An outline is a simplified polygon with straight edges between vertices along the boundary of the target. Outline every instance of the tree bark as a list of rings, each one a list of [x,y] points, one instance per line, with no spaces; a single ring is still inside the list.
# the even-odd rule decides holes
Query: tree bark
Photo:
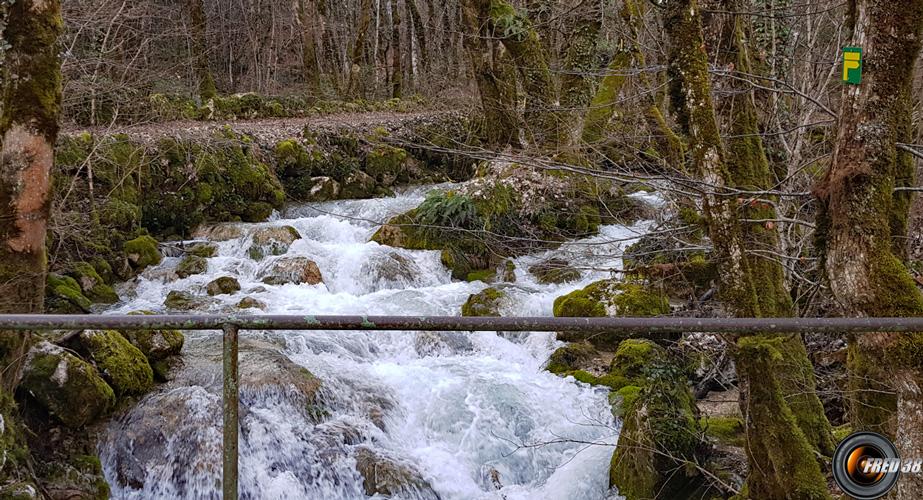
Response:
[[[832,442],[829,425],[814,391],[813,371],[799,336],[755,335],[737,337],[733,347],[742,393],[741,408],[746,419],[747,447],[750,474],[748,481],[749,498],[795,498],[814,499],[829,498],[824,479],[814,455],[818,450],[829,453]],[[719,272],[719,293],[722,300],[736,317],[763,316],[762,302],[756,290],[757,279],[762,290],[764,276],[754,274],[753,259],[747,254],[748,234],[739,221],[740,203],[726,188],[733,187],[745,178],[762,182],[763,170],[753,157],[743,157],[737,150],[727,155],[721,138],[711,93],[711,83],[697,0],[670,0],[665,10],[664,24],[668,31],[672,103],[680,122],[689,138],[693,168],[707,185],[703,204]],[[778,315],[774,300],[767,307],[766,316]],[[761,264],[756,270],[763,270],[770,264]]]
[[[0,235],[0,313],[42,313],[47,264],[45,247],[46,225],[49,209],[50,178],[61,103],[61,77],[57,40],[63,30],[59,1],[22,0],[14,3],[10,8],[7,26],[2,41],[8,44],[3,71],[3,105],[0,111]],[[23,357],[29,342],[29,333],[0,331],[0,388],[9,395],[18,383]]]
[[[893,316],[918,316],[923,314],[923,297],[894,247],[895,231],[902,227],[895,220],[906,221],[908,205],[893,193],[896,185],[908,183],[909,172],[895,144],[901,140],[912,110],[906,101],[911,92],[915,61],[920,51],[923,26],[923,0],[851,0],[850,7],[854,29],[851,45],[863,48],[864,64],[862,84],[844,86],[835,148],[828,172],[816,191],[822,207],[818,228],[827,282],[844,315],[864,317]],[[919,456],[923,450],[923,344],[922,334],[879,333],[854,336],[850,344],[850,417],[856,430],[876,430],[892,437],[903,456]],[[918,498],[923,491],[923,478],[909,474],[898,483],[897,498]]]
[[[349,80],[349,93],[353,96],[364,96],[365,85],[364,78],[364,70],[367,63],[367,38],[371,23],[372,9],[372,0],[361,0],[355,43],[352,50],[351,57],[351,64]]]
[[[199,95],[203,103],[217,96],[216,85],[208,61],[206,34],[207,30],[207,21],[204,10],[203,0],[187,0],[187,8],[190,21],[190,27],[192,39],[192,58],[198,82]]]
[[[403,51],[401,41],[401,30],[400,3],[396,0],[389,0],[392,18],[391,55],[392,98],[401,98],[403,90],[403,74],[402,59]]]
[[[306,89],[309,96],[316,99],[322,96],[321,71],[317,55],[318,24],[323,22],[317,7],[313,0],[297,0],[297,15],[296,20],[301,30],[302,40],[302,61],[304,77],[306,84]]]

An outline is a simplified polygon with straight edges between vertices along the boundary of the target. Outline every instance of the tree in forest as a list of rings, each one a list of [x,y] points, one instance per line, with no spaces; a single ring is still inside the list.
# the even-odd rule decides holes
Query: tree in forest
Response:
[[[828,284],[842,315],[864,317],[923,316],[923,297],[895,248],[894,239],[904,240],[908,211],[905,193],[895,192],[895,188],[913,179],[913,164],[897,146],[904,138],[912,110],[909,106],[915,62],[920,51],[923,26],[923,0],[851,0],[849,4],[853,31],[851,45],[863,48],[864,68],[861,84],[844,86],[835,147],[828,172],[815,191],[821,203],[818,237]],[[850,386],[850,418],[856,430],[879,431],[893,438],[903,456],[923,455],[923,333],[878,333],[857,335],[850,339],[848,362]],[[923,488],[923,478],[906,476],[898,483],[897,498],[918,498]]]
[[[365,90],[364,74],[367,63],[367,39],[371,26],[373,2],[370,0],[361,0],[360,5],[358,23],[355,40],[351,54],[351,64],[349,80],[349,88],[348,93],[352,96],[364,96]]]
[[[665,5],[664,22],[669,40],[669,68],[671,100],[679,123],[688,137],[693,170],[703,181],[704,198],[703,203],[714,254],[719,270],[719,295],[731,313],[739,317],[783,316],[791,314],[791,308],[778,263],[747,252],[755,237],[771,243],[766,226],[761,229],[749,228],[741,222],[742,206],[735,189],[764,185],[768,171],[760,160],[762,144],[733,144],[730,155],[722,140],[712,96],[712,89],[698,0],[671,0]],[[750,469],[747,486],[751,498],[828,498],[825,482],[816,459],[816,453],[830,454],[832,446],[831,430],[814,389],[814,374],[800,335],[750,335],[731,338],[741,389],[741,408],[746,420],[747,452]],[[747,57],[741,37],[734,36],[735,58]],[[738,107],[746,112],[750,105],[738,102]],[[744,92],[743,99],[752,99],[752,95]],[[740,34],[740,25],[735,25],[734,33]],[[747,155],[742,148],[751,148]]]
[[[21,313],[39,313],[43,312],[47,264],[45,241],[49,208],[50,178],[61,103],[61,76],[57,40],[63,30],[59,1],[19,0],[10,5],[0,45],[6,47],[2,68],[2,99],[0,111],[0,314]],[[12,394],[18,382],[30,338],[28,333],[16,331],[0,331],[0,411],[4,424],[0,429],[0,442],[5,447],[13,445]],[[0,471],[5,477],[15,465],[15,456],[3,448],[4,463],[0,463]]]
[[[401,28],[400,4],[398,0],[389,0],[389,4],[392,18],[391,61],[392,97],[397,98],[402,97],[403,85],[403,69],[402,64],[403,52],[401,48]]]
[[[217,96],[215,81],[209,66],[206,35],[207,31],[207,22],[203,4],[203,0],[187,0],[187,8],[190,22],[192,58],[198,83],[198,89],[201,100],[205,102]]]
[[[323,94],[321,83],[321,70],[318,59],[317,50],[318,29],[322,29],[323,21],[322,13],[324,6],[320,0],[298,0],[296,21],[301,30],[302,46],[302,58],[303,72],[308,95],[315,98],[319,97]]]

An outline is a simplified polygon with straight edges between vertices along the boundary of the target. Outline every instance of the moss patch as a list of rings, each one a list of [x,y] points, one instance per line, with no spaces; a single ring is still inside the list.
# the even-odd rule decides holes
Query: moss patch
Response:
[[[104,331],[88,330],[81,333],[79,337],[78,349],[86,353],[98,368],[103,376],[119,395],[142,395],[151,389],[153,382],[153,373],[148,361],[144,354],[127,340],[117,331],[110,330]]]

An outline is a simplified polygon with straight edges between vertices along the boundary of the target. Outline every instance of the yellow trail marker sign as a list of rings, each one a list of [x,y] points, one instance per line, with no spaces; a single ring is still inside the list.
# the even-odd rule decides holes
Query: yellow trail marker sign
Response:
[[[845,47],[843,50],[843,82],[849,84],[858,85],[861,83],[863,62],[862,57],[862,49],[858,47]]]

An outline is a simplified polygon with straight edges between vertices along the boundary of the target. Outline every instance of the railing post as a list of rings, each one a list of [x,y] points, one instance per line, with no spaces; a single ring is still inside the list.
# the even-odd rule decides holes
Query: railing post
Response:
[[[238,337],[238,327],[233,324],[224,324],[223,329],[223,413],[224,417],[223,426],[223,500],[238,500],[238,424],[239,420]]]

